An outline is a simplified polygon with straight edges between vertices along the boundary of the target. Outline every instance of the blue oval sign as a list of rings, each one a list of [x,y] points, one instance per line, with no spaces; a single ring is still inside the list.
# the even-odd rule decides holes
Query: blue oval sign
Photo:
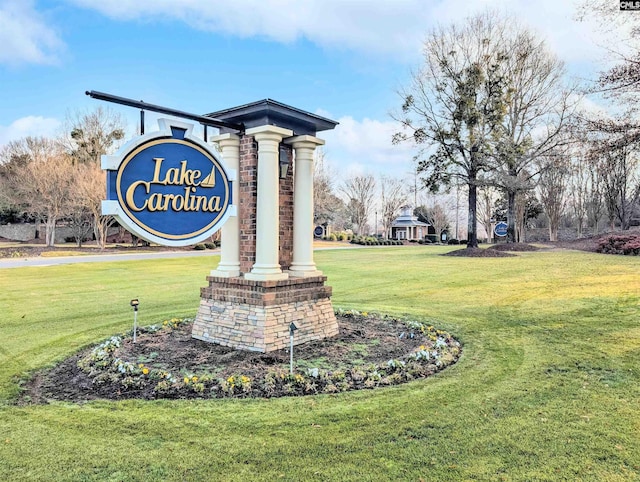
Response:
[[[115,156],[103,156],[103,169],[107,169],[107,201],[103,202],[103,214],[112,214],[133,233],[145,239],[162,245],[181,246],[192,244],[205,239],[219,229],[230,214],[231,200],[231,181],[218,155],[205,144],[190,135],[192,125],[161,120],[161,131],[140,137],[129,143]]]
[[[507,235],[508,227],[507,223],[503,222],[500,222],[496,224],[494,228],[494,232],[496,236],[503,237]]]

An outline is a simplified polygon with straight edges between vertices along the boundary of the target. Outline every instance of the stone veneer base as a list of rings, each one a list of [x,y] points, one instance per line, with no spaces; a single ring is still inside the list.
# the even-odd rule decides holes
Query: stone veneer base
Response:
[[[250,280],[240,277],[231,278],[208,276],[209,286],[201,289],[201,302],[192,330],[192,337],[198,339],[238,349],[262,352],[268,352],[288,347],[290,343],[289,326],[293,321],[298,329],[294,336],[294,345],[338,335],[338,328],[330,297],[332,292],[331,287],[325,286],[326,276],[263,281]]]

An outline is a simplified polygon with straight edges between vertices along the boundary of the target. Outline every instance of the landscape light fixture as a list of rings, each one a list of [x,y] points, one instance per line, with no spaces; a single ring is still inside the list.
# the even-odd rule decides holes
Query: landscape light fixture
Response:
[[[130,306],[132,306],[134,311],[134,319],[133,338],[133,343],[136,343],[137,333],[137,315],[139,303],[139,301],[136,297],[136,299],[132,299],[130,302]]]
[[[293,374],[293,358],[294,338],[294,332],[298,329],[296,325],[292,322],[291,322],[289,326],[290,336],[290,374]]]
[[[289,161],[288,150],[281,144],[279,148],[279,179],[286,179],[289,166]]]

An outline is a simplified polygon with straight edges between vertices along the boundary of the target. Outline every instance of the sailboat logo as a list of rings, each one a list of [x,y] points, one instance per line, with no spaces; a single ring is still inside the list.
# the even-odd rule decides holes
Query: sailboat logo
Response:
[[[211,188],[215,187],[215,177],[216,179],[215,173],[216,175],[215,165],[212,165],[212,169],[210,174],[204,179],[200,182],[200,187]]]

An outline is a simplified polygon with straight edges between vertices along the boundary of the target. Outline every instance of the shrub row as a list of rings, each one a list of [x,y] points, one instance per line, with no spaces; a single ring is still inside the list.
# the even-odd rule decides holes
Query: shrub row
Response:
[[[350,242],[351,244],[368,245],[366,246],[379,245],[401,245],[404,243],[399,240],[379,239],[375,237],[371,236],[355,236]]]
[[[636,256],[640,255],[640,235],[635,235],[629,234],[627,235],[610,235],[600,240],[596,249],[598,253],[612,254],[631,255]]]
[[[194,245],[194,250],[214,249],[220,246],[220,242],[221,241],[217,240],[213,242],[201,243]]]
[[[336,232],[326,236],[322,236],[321,240],[330,241],[350,241],[353,239],[354,235],[350,233],[344,232]]]

